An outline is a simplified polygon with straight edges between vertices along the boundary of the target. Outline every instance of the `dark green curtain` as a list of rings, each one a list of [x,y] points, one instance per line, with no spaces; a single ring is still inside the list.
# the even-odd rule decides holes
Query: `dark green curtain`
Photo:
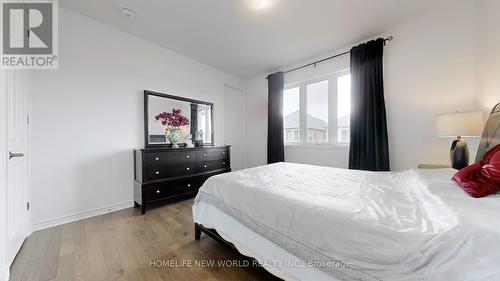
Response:
[[[268,131],[267,154],[267,158],[268,164],[280,162],[284,162],[284,143],[283,120],[283,99],[284,77],[284,72],[278,72],[268,76]]]
[[[390,171],[389,154],[389,150],[383,80],[383,57],[384,39],[380,38],[352,48],[350,52],[351,92],[350,142],[349,161],[349,169],[377,171]]]

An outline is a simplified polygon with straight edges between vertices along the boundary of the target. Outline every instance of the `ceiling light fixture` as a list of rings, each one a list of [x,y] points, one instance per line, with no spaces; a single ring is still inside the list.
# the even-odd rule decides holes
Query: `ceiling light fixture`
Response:
[[[131,19],[135,19],[135,13],[132,9],[125,7],[123,7],[121,11],[122,14]]]
[[[246,0],[246,4],[252,9],[255,10],[259,10],[259,11],[268,9],[269,8],[274,4],[275,0]]]

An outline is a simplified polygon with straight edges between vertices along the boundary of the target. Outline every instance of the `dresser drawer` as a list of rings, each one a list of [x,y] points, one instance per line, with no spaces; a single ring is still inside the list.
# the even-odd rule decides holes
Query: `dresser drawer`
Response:
[[[134,202],[136,207],[141,207],[141,213],[145,215],[147,203],[163,201],[161,200],[170,201],[176,198],[183,198],[196,195],[198,190],[209,177],[219,174],[231,171],[230,160],[230,146],[221,146],[217,147],[205,147],[183,148],[175,149],[167,147],[159,147],[136,150],[134,152]]]
[[[197,155],[197,160],[198,162],[212,160],[220,159],[224,159],[228,158],[229,150],[224,148],[214,148],[212,149],[205,149],[197,152],[196,157]]]
[[[182,162],[170,164],[164,164],[152,165],[146,168],[144,172],[144,180],[151,180],[162,179],[172,177],[176,177],[189,175],[195,173],[196,165],[194,161],[189,162]]]
[[[198,173],[207,172],[213,170],[225,169],[230,167],[228,159],[217,159],[219,160],[204,161],[198,162],[197,165],[197,171]]]
[[[161,152],[148,152],[144,153],[144,160],[147,168],[149,168],[161,165],[177,164],[180,163],[193,162],[195,161],[196,151],[171,151],[165,152],[159,151]]]
[[[149,184],[144,187],[144,196],[146,201],[149,202],[168,198],[173,197],[184,194],[194,193],[198,190],[202,183],[200,179],[195,177],[188,179],[176,181],[164,182],[156,184]]]

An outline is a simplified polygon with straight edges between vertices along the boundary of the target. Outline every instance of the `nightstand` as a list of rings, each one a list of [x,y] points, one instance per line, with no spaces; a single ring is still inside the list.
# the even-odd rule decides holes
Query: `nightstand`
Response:
[[[440,169],[451,168],[451,165],[447,165],[431,164],[419,164],[418,167],[420,169]]]

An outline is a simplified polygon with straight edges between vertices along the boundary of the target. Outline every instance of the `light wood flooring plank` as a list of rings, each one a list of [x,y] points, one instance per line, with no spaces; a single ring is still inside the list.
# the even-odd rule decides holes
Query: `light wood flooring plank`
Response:
[[[190,280],[212,281],[219,280],[278,280],[260,268],[228,267],[202,267],[150,266],[151,261],[189,261],[213,260],[217,261],[232,260],[242,260],[236,253],[205,235],[198,241],[194,241],[194,227],[191,210],[193,198],[178,202],[150,208],[144,217],[140,215],[140,210],[132,208],[36,232],[27,239],[11,268],[11,281],[147,281],[167,281]]]

